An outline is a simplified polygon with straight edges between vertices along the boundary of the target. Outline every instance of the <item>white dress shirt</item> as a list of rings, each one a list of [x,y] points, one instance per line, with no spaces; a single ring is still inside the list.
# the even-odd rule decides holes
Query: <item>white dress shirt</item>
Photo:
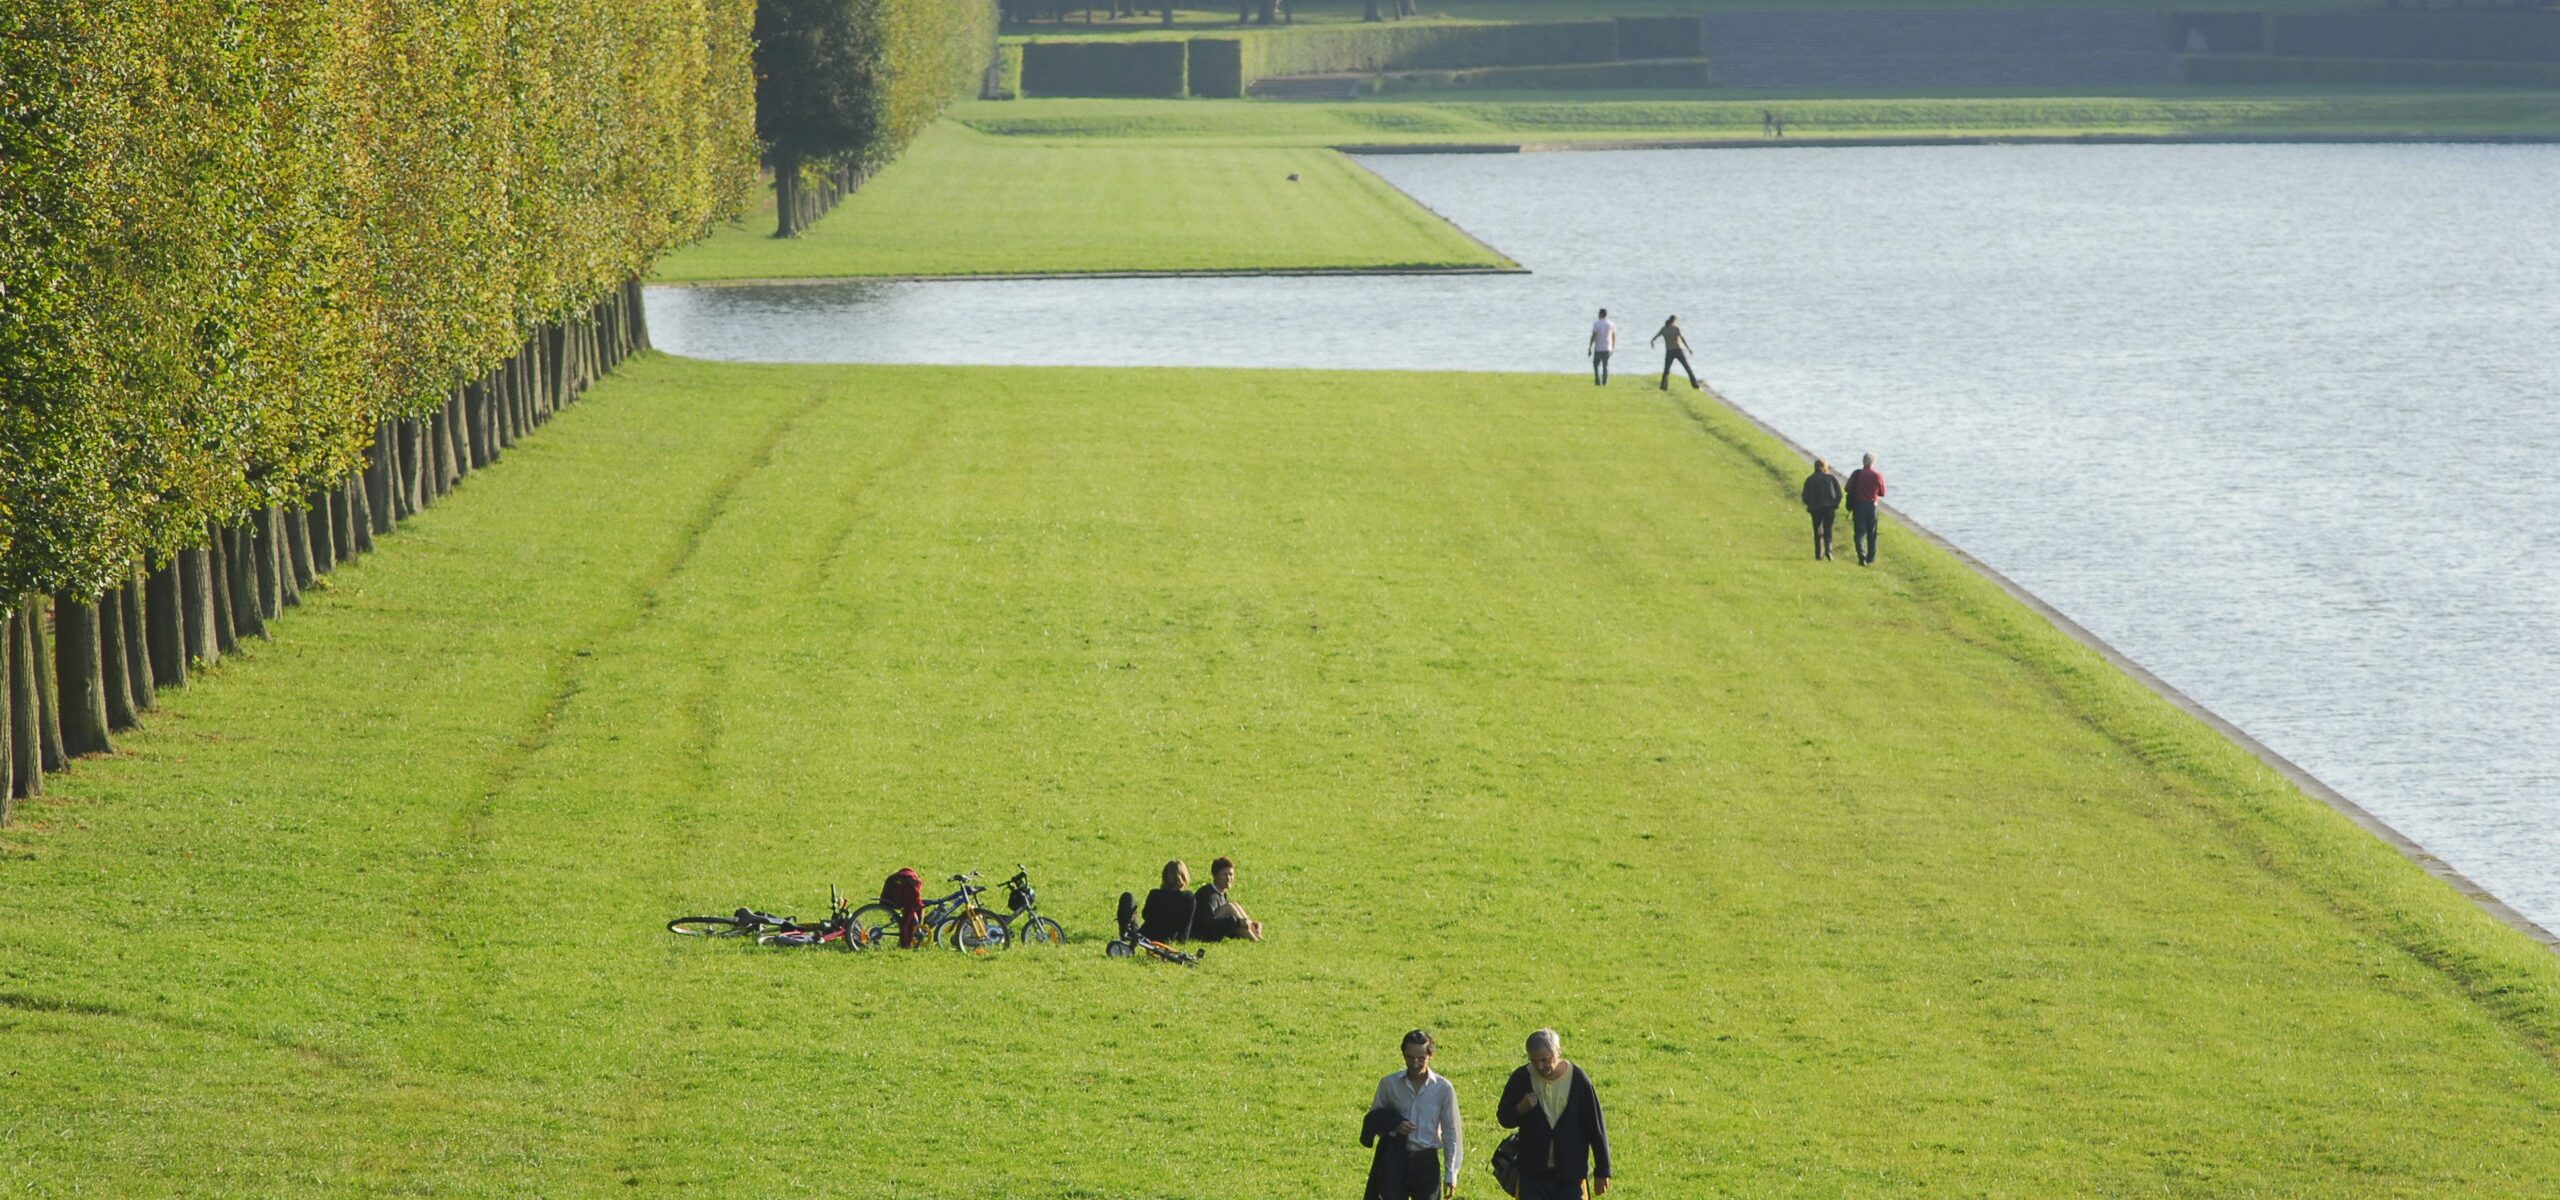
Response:
[[[1387,1075],[1378,1086],[1372,1108],[1394,1108],[1416,1127],[1407,1137],[1410,1149],[1442,1149],[1446,1181],[1453,1186],[1457,1182],[1463,1151],[1463,1128],[1454,1088],[1447,1079],[1431,1071],[1417,1088],[1402,1070]]]

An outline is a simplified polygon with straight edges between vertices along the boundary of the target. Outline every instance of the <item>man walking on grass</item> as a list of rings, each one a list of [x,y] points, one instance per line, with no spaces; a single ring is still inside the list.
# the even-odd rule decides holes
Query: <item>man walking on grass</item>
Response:
[[[1658,390],[1667,390],[1670,371],[1675,363],[1679,365],[1694,390],[1702,388],[1689,359],[1689,346],[1679,325],[1677,315],[1672,315],[1650,341],[1662,343],[1665,356]]]
[[[1390,1137],[1372,1168],[1365,1200],[1445,1200],[1454,1196],[1463,1154],[1463,1127],[1453,1086],[1429,1067],[1436,1049],[1429,1033],[1417,1028],[1404,1036],[1401,1047],[1405,1069],[1381,1079],[1373,1099],[1370,1127],[1383,1129]],[[1400,1153],[1393,1139],[1401,1139]]]
[[[1815,559],[1825,561],[1832,559],[1832,535],[1835,516],[1844,496],[1842,481],[1830,469],[1826,460],[1817,459],[1801,490],[1802,501],[1811,517]]]
[[[1513,1072],[1504,1089],[1496,1117],[1502,1127],[1520,1130],[1520,1200],[1582,1200],[1584,1179],[1591,1179],[1591,1195],[1604,1195],[1611,1186],[1612,1172],[1609,1142],[1595,1088],[1580,1067],[1560,1057],[1560,1035],[1552,1029],[1540,1029],[1527,1038],[1527,1064]]]
[[[1868,453],[1863,456],[1863,466],[1850,475],[1847,486],[1847,501],[1853,517],[1853,543],[1861,566],[1872,565],[1877,553],[1877,503],[1886,493],[1884,477],[1875,468],[1875,455]]]
[[[1606,385],[1608,381],[1610,355],[1614,352],[1617,339],[1617,326],[1609,319],[1607,310],[1602,308],[1589,336],[1588,350],[1592,360],[1595,385]]]

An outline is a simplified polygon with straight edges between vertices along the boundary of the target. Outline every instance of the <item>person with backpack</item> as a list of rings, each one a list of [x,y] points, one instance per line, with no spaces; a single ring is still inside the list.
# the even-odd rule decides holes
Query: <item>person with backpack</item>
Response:
[[[1611,1154],[1602,1111],[1591,1081],[1579,1066],[1562,1058],[1560,1034],[1552,1029],[1540,1029],[1527,1037],[1527,1064],[1513,1072],[1503,1091],[1496,1116],[1502,1127],[1518,1130],[1518,1166],[1521,1200],[1582,1200],[1584,1179],[1590,1179],[1592,1196],[1606,1194],[1612,1182]]]
[[[1801,491],[1802,501],[1811,518],[1814,544],[1814,556],[1819,561],[1827,561],[1833,558],[1831,549],[1834,520],[1844,497],[1843,481],[1829,468],[1826,460],[1816,458],[1812,472],[1803,483]]]
[[[1377,1144],[1363,1200],[1442,1200],[1454,1196],[1463,1154],[1463,1124],[1453,1086],[1429,1067],[1437,1047],[1428,1031],[1417,1029],[1406,1033],[1400,1046],[1405,1068],[1381,1079],[1363,1127],[1362,1144]]]
[[[1884,477],[1875,468],[1875,454],[1868,453],[1863,456],[1863,466],[1850,475],[1847,485],[1847,501],[1853,517],[1853,544],[1861,566],[1871,565],[1877,557],[1877,503],[1886,493]]]

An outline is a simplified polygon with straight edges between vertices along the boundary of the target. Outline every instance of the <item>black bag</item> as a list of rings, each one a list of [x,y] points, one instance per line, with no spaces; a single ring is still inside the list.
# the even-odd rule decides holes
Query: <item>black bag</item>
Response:
[[[1516,1132],[1506,1136],[1494,1149],[1489,1157],[1489,1164],[1497,1184],[1507,1196],[1518,1197],[1521,1193],[1521,1156],[1520,1135]]]

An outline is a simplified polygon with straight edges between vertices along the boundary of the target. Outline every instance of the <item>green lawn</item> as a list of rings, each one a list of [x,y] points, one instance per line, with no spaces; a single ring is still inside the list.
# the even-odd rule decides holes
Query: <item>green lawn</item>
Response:
[[[1784,456],[1720,408],[1564,376],[737,367],[644,357],[277,624],[278,635],[177,693],[116,758],[82,763],[0,840],[0,1192],[69,1196],[568,1196],[1247,1197],[1348,1193],[1367,1162],[1352,1133],[1403,1029],[1430,1025],[1488,1152],[1491,1098],[1528,1028],[1555,1024],[1605,1095],[1627,1196],[2548,1195],[2560,1173],[2560,965],[1912,538],[1889,528],[1879,569],[1809,562]],[[678,941],[659,922],[745,903],[814,912],[831,880],[868,891],[892,867],[1003,872],[1022,862],[1077,940],[1058,953],[837,955]],[[1277,934],[1188,972],[1104,958],[1105,914],[1169,856],[1239,858],[1240,895]]]
[[[1163,146],[1129,142],[1020,144],[947,125],[937,128],[799,239],[775,240],[768,213],[725,228],[668,258],[656,274],[660,282],[847,276],[1049,273],[1139,270],[1507,267],[1510,263],[1343,156],[1318,147]]]

